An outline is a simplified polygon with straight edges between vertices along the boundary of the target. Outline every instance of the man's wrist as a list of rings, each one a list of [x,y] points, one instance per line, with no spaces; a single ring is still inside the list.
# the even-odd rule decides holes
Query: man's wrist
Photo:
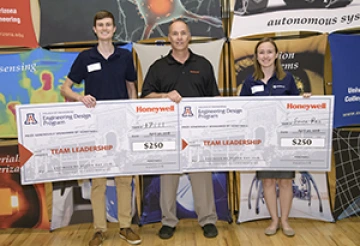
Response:
[[[81,95],[77,95],[76,100],[76,101],[80,102],[82,97],[84,96]]]

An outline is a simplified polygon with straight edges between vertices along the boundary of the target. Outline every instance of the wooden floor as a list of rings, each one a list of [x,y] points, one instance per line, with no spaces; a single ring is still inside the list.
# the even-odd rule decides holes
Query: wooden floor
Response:
[[[174,237],[168,240],[162,240],[156,235],[161,226],[160,223],[149,224],[141,227],[133,225],[133,229],[141,235],[143,241],[141,245],[148,246],[168,245],[175,246],[224,246],[253,245],[257,246],[270,245],[276,246],[287,245],[321,246],[334,245],[360,246],[360,217],[354,217],[332,223],[316,221],[304,219],[290,219],[290,223],[297,234],[292,238],[285,237],[280,230],[276,235],[268,237],[264,233],[264,229],[268,226],[269,220],[249,222],[238,224],[234,223],[230,224],[222,221],[217,222],[219,233],[218,237],[211,239],[206,239],[203,235],[200,227],[195,219],[189,219],[181,220],[177,227]],[[35,229],[8,229],[0,230],[0,246],[86,246],[91,238],[93,233],[92,224],[88,223],[86,224],[72,225],[52,232]],[[118,232],[117,223],[109,223],[109,236],[102,246],[122,246],[129,245],[118,236]],[[331,204],[334,205],[335,191],[335,172],[334,163],[332,163],[332,169],[329,175],[329,181]],[[51,199],[52,201],[51,185],[47,184],[46,187],[48,211],[50,216],[52,207]]]
[[[291,223],[297,234],[292,238],[285,237],[280,230],[276,235],[268,237],[262,232],[269,222],[267,220],[254,222],[250,222],[239,224],[219,221],[217,225],[219,232],[218,237],[213,239],[206,239],[202,234],[202,230],[198,225],[196,220],[192,219],[181,220],[177,227],[174,237],[168,240],[160,240],[156,234],[161,226],[161,223],[150,224],[140,227],[134,226],[135,231],[139,232],[143,240],[142,245],[149,245],[153,246],[162,245],[189,246],[226,246],[249,245],[308,245],[319,245],[323,246],[330,245],[339,245],[356,246],[360,245],[360,218],[350,218],[333,223],[314,221],[302,219],[291,219]],[[86,245],[91,238],[93,233],[91,223],[74,225],[51,232],[41,230],[27,229],[12,229],[0,230],[0,246],[71,246]],[[109,236],[102,246],[116,246],[129,245],[118,236],[117,224],[111,223],[109,226]]]

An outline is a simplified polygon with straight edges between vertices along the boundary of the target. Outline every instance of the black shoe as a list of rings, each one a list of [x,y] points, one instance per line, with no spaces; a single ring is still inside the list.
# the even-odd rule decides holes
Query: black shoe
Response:
[[[160,230],[158,234],[161,239],[170,239],[173,235],[176,228],[175,227],[171,227],[164,225],[163,225]]]
[[[210,223],[208,224],[207,224],[202,227],[204,236],[207,238],[213,238],[217,236],[218,235],[218,231],[215,225]]]

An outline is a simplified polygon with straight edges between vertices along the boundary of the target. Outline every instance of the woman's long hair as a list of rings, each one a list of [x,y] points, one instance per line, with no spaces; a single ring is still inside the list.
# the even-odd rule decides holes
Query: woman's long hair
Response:
[[[264,78],[264,74],[258,61],[257,56],[257,51],[259,46],[263,43],[268,42],[272,44],[274,46],[276,54],[278,54],[278,48],[276,44],[273,39],[269,38],[270,37],[266,37],[262,39],[257,43],[257,44],[254,51],[254,71],[253,76],[255,80],[260,80]],[[286,75],[285,71],[284,71],[279,58],[278,56],[275,60],[275,67],[276,77],[280,80],[282,80]]]

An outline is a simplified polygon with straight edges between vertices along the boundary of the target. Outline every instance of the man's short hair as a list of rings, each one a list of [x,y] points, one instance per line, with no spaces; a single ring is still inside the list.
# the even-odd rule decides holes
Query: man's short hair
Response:
[[[115,25],[115,19],[112,13],[106,10],[102,10],[98,12],[97,12],[94,17],[93,25],[95,28],[96,24],[96,21],[99,20],[106,18],[111,18],[113,22],[113,25]]]
[[[177,19],[172,20],[169,25],[168,30],[169,34],[170,33],[170,29],[172,25],[173,24],[177,22],[181,22],[185,24],[189,32],[190,32],[190,29],[188,24],[185,20],[181,18],[177,18]]]

